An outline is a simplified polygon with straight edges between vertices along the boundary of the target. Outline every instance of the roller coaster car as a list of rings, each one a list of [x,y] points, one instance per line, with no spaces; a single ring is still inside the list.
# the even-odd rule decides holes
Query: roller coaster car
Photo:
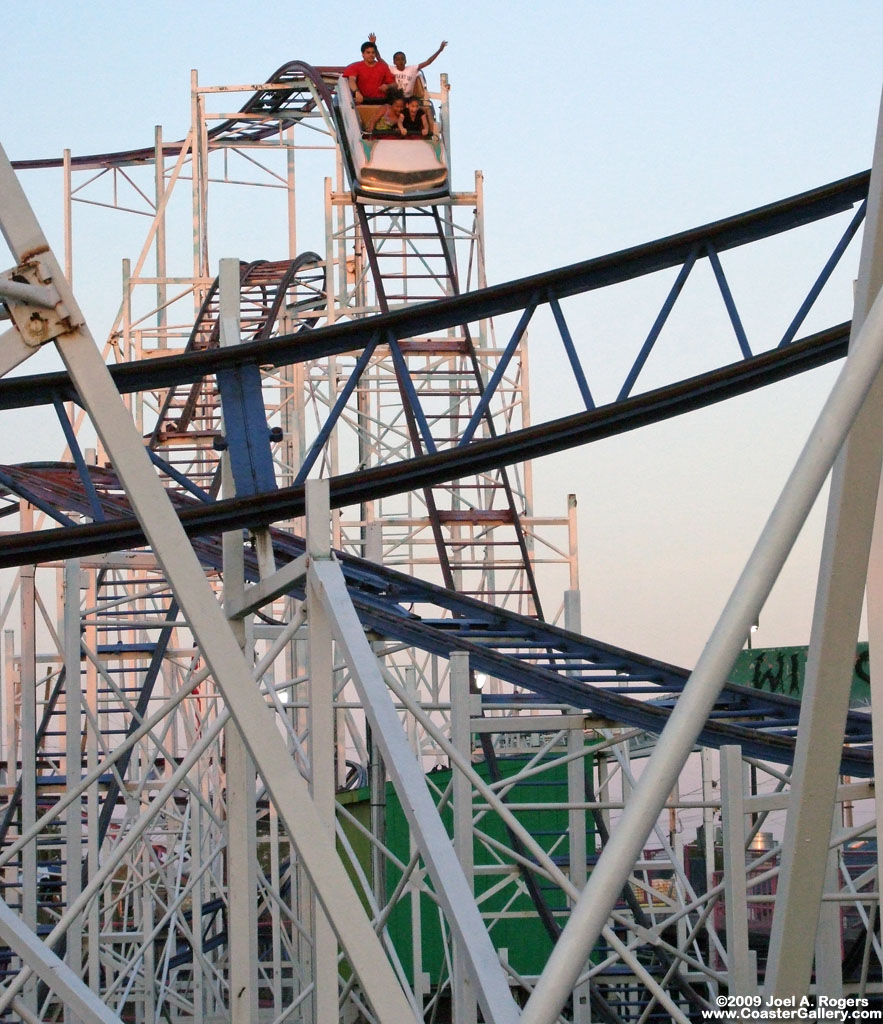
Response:
[[[447,159],[443,137],[426,137],[380,136],[373,133],[373,122],[381,109],[375,105],[357,107],[347,79],[340,78],[337,85],[335,103],[345,145],[347,168],[354,196],[369,199],[378,198],[403,201],[425,201],[449,195]]]

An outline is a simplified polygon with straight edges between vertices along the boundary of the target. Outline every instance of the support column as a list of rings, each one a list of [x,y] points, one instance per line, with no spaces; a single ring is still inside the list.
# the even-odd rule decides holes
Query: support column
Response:
[[[841,906],[839,902],[823,901],[820,909],[819,924],[815,946],[815,975],[817,992],[832,998],[842,998],[844,994],[842,970],[843,950],[841,931]],[[825,875],[824,891],[828,893],[839,893],[839,847],[828,850]],[[831,830],[832,838],[842,829],[842,805],[835,804]]]
[[[0,721],[0,748],[4,764],[0,769],[0,782],[4,785],[14,785],[17,754],[15,739],[16,706],[15,702],[16,678],[14,651],[15,633],[11,630],[3,630],[3,694],[0,703],[3,712]]]
[[[314,802],[330,833],[335,831],[335,758],[333,642],[331,625],[312,584],[307,582],[307,606],[309,641],[309,696],[310,716],[309,749],[311,774],[310,789]],[[316,903],[313,916],[314,1024],[337,1024],[339,1019],[338,1002],[337,941],[326,916]],[[327,479],[307,481],[306,488],[307,549],[310,560],[329,560],[331,556],[329,512],[329,483]]]
[[[411,937],[413,972],[413,988],[415,1000],[422,1015],[426,999],[429,993],[429,980],[423,969],[422,906],[421,882],[423,873],[426,869],[418,864],[413,873],[408,887],[411,923]],[[420,741],[418,723],[412,715],[406,719],[408,740],[416,761],[420,761]],[[415,667],[408,664],[405,668],[405,689],[409,698],[416,703],[419,699]],[[409,859],[414,857],[419,848],[412,823],[409,819]],[[378,736],[374,738],[378,741],[382,738]]]
[[[453,745],[467,760],[471,759],[472,739],[470,722],[471,714],[471,698],[469,682],[469,655],[463,652],[453,652],[450,657],[451,738]],[[453,829],[455,850],[468,885],[474,892],[474,859],[472,821],[473,815],[471,782],[454,766],[452,770]],[[465,960],[465,953],[461,943],[455,939],[453,946],[453,1020],[458,1024],[477,1024],[477,1003]]]
[[[100,739],[98,732],[100,722],[97,667],[89,658],[86,662],[85,683],[85,705],[88,713],[85,722],[85,750],[86,772],[91,775],[97,768],[99,759]],[[88,950],[87,955],[87,965],[89,984],[94,992],[99,992],[101,987],[100,924],[101,900],[97,898],[90,902],[85,918]],[[85,803],[86,815],[86,877],[89,881],[99,870],[100,850],[98,841],[100,813],[99,790],[98,786],[91,786],[87,791]],[[94,621],[84,629],[84,640],[89,649],[97,652],[98,646],[97,628]],[[87,607],[94,608],[98,606],[96,573],[92,572],[89,578],[87,594]]]
[[[714,887],[715,863],[715,809],[710,805],[720,794],[715,782],[713,758],[714,752],[706,747],[701,749],[702,800],[705,805],[702,812],[703,818],[703,853],[705,861],[705,892]],[[708,950],[712,951],[717,941],[717,937],[714,922],[714,912],[706,916],[705,929],[708,936]],[[714,982],[714,994],[718,991]]]
[[[747,902],[744,799],[741,747],[729,745],[720,748],[721,780],[721,810],[723,842],[726,925],[726,943],[729,973],[729,994],[738,996],[753,995],[756,989],[756,980],[753,976],[748,938],[748,919]]]
[[[79,559],[70,559],[64,565],[64,590],[65,594],[63,623],[65,686],[65,784],[69,791],[80,784],[82,767],[81,752],[82,729],[81,706],[81,677],[80,606],[81,572]],[[65,906],[70,906],[81,893],[83,848],[82,833],[82,801],[78,798],[70,804],[65,812],[64,879],[63,898]],[[71,924],[67,934],[65,961],[75,975],[79,976],[82,966],[82,922],[78,919]],[[80,1024],[72,1008],[65,1006],[65,1024]],[[145,978],[146,986],[152,986],[152,978]]]
[[[226,760],[227,798],[226,802],[230,961],[230,1011],[233,1024],[248,1024],[257,1019],[258,1009],[256,786],[255,766],[235,722],[231,721],[224,728],[224,740]],[[241,531],[223,534],[224,569],[224,604],[244,592],[244,581]],[[230,622],[243,651],[249,650],[245,621]],[[224,476],[229,475],[229,459],[224,455]]]
[[[568,754],[574,758],[567,764],[568,801],[572,806],[568,813],[570,878],[574,886],[581,892],[588,880],[586,832],[587,820],[586,810],[572,805],[584,804],[586,800],[585,772],[586,768],[584,757],[574,757],[585,749],[585,735],[583,729],[570,728],[568,732],[567,743]],[[568,589],[564,595],[564,628],[575,633],[581,633],[581,595],[579,589]],[[576,986],[573,995],[573,1024],[589,1024],[591,1017],[590,987],[588,983]],[[571,569],[571,584],[578,582],[573,563]],[[572,713],[581,713],[582,709],[573,708]],[[575,510],[575,500],[571,494],[572,506]]]
[[[163,201],[166,186],[165,179],[165,163],[161,126],[155,126],[154,155],[155,176],[154,180],[155,196],[155,207],[157,211],[157,223],[155,237],[155,265],[157,281],[156,288],[157,320],[156,318],[157,332],[156,348],[167,348],[167,323],[168,319],[166,307],[167,292],[166,275],[166,213]]]
[[[868,579],[870,543],[879,489],[883,435],[883,373],[878,371],[837,460],[832,479],[802,703],[789,806],[771,938],[765,994],[777,997],[801,995],[808,990],[827,862],[831,822],[839,777],[839,766],[865,585]],[[850,355],[858,349],[857,339],[883,283],[883,108],[880,112],[850,342]],[[875,675],[872,650],[870,675]]]
[[[36,701],[35,566],[27,566],[22,568],[20,594],[21,616],[21,642],[20,661],[21,699],[21,829],[23,834],[32,828],[36,820]],[[25,927],[36,933],[37,925],[37,844],[31,841],[21,852],[21,875],[20,886],[21,914]],[[29,1008],[36,1011],[36,988],[32,983],[25,988],[23,999]]]
[[[258,1016],[258,993],[256,783],[255,766],[236,723],[231,721],[224,728],[227,786],[227,853],[230,945],[229,1000],[232,1024],[251,1024]],[[239,260],[222,258],[219,265],[219,285],[220,343],[223,348],[240,342],[240,299]],[[245,599],[245,573],[242,532],[238,530],[223,534],[223,599],[226,608]],[[249,661],[253,661],[253,644],[248,642],[249,618],[227,620],[241,650]],[[228,451],[222,454],[222,485],[225,498],[235,496],[235,486]]]

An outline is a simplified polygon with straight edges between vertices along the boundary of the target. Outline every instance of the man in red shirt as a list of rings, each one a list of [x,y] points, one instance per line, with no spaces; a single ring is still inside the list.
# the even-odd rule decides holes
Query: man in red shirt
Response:
[[[364,42],[361,47],[363,59],[347,66],[343,72],[343,77],[348,78],[351,89],[353,91],[356,104],[385,102],[387,88],[395,83],[395,79],[388,65],[378,58],[377,48],[373,42]]]

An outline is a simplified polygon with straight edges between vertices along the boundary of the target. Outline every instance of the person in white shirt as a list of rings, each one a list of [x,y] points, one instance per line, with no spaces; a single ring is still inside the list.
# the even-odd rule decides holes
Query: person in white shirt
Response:
[[[447,41],[442,41],[437,50],[427,60],[415,65],[407,65],[405,52],[397,51],[393,56],[393,62],[394,66],[391,70],[396,79],[396,84],[406,98],[412,95],[420,71],[431,63],[437,58],[447,45]],[[372,32],[368,37],[370,42],[376,43],[376,35]]]

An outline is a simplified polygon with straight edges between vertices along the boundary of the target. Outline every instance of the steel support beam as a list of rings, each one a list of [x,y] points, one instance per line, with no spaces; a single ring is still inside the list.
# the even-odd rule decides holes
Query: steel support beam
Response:
[[[256,784],[255,767],[236,722],[232,721],[225,726],[228,907],[229,981],[229,1007],[232,1024],[248,1024],[258,1018],[258,986]],[[240,305],[238,260],[221,259],[219,294],[221,322],[220,340],[222,345],[239,344]],[[223,534],[223,598],[225,610],[244,602],[245,578],[242,534],[238,530]],[[253,662],[253,646],[249,641],[249,624],[245,617],[231,619],[231,631],[244,655]],[[222,455],[222,485],[224,493],[231,496],[235,493],[235,483],[228,451]]]
[[[376,660],[348,594],[340,566],[333,561],[312,561],[308,580],[322,600],[333,625],[335,635],[363,704],[375,740],[380,747],[439,900],[455,938],[463,950],[476,997],[488,1024],[516,1024],[519,1014],[500,963],[452,845],[427,786],[422,767],[411,750]]]
[[[463,652],[452,652],[449,671],[451,704],[451,741],[465,759],[471,760],[472,748],[469,655]],[[474,891],[474,856],[472,787],[463,773],[453,769],[453,829],[455,850],[470,889]],[[458,1024],[477,1024],[477,1005],[470,977],[464,966],[464,951],[460,942],[455,942],[453,951],[452,988],[453,1020]]]
[[[305,867],[375,1013],[384,1024],[414,1019],[413,1013],[336,851],[333,833],[329,833],[274,723],[248,666],[168,498],[152,468],[141,438],[122,402],[90,333],[83,325],[57,338],[55,344],[107,451],[208,664]],[[75,323],[82,322],[77,305],[2,149],[0,149],[0,227],[17,261],[39,252],[42,266],[55,285]]]
[[[523,1012],[523,1024],[551,1024],[562,1009],[634,863],[710,713],[733,664],[788,555],[883,362],[883,298],[877,299],[745,568],[667,724],[616,831],[598,863]],[[844,733],[837,735],[838,750]]]
[[[81,567],[78,558],[65,562],[64,576],[65,727],[66,739],[65,773],[67,790],[71,791],[80,784],[82,773],[81,740],[82,736],[81,691],[81,622],[80,613]],[[71,800],[65,812],[65,879],[63,891],[64,904],[69,906],[77,899],[82,887],[83,838],[82,833],[82,800]],[[78,919],[72,924],[67,936],[65,961],[78,977],[82,968],[82,920]],[[65,1024],[79,1024],[79,1019],[72,1017],[73,1010],[65,1009]]]
[[[883,374],[878,370],[836,463],[830,491],[792,779],[791,799],[786,823],[776,905],[770,941],[769,964],[764,990],[768,998],[801,995],[808,991],[823,891],[842,743],[869,560],[870,546],[879,487],[883,446]],[[860,352],[866,327],[874,318],[883,277],[883,207],[883,111],[881,107],[869,194],[868,209],[856,294],[849,360]]]
[[[309,732],[310,792],[328,831],[335,833],[335,792],[334,657],[332,623],[308,576],[306,595],[309,645]],[[337,942],[328,919],[319,905],[315,903],[313,916],[313,1024],[336,1024],[339,1018],[338,995]],[[331,559],[331,545],[327,480],[313,480],[306,484],[307,514],[307,554],[310,562]]]
[[[754,995],[757,980],[753,975],[749,953],[745,847],[746,835],[744,812],[744,785],[741,752],[739,746],[723,746],[720,751],[721,777],[721,813],[723,837],[726,936],[729,994],[734,995]]]
[[[82,980],[41,941],[33,931],[25,926],[21,918],[0,897],[0,937],[28,967],[32,969],[48,987],[62,998],[67,1007],[74,1011],[85,1024],[122,1024],[121,1019],[114,1013],[84,984]]]

